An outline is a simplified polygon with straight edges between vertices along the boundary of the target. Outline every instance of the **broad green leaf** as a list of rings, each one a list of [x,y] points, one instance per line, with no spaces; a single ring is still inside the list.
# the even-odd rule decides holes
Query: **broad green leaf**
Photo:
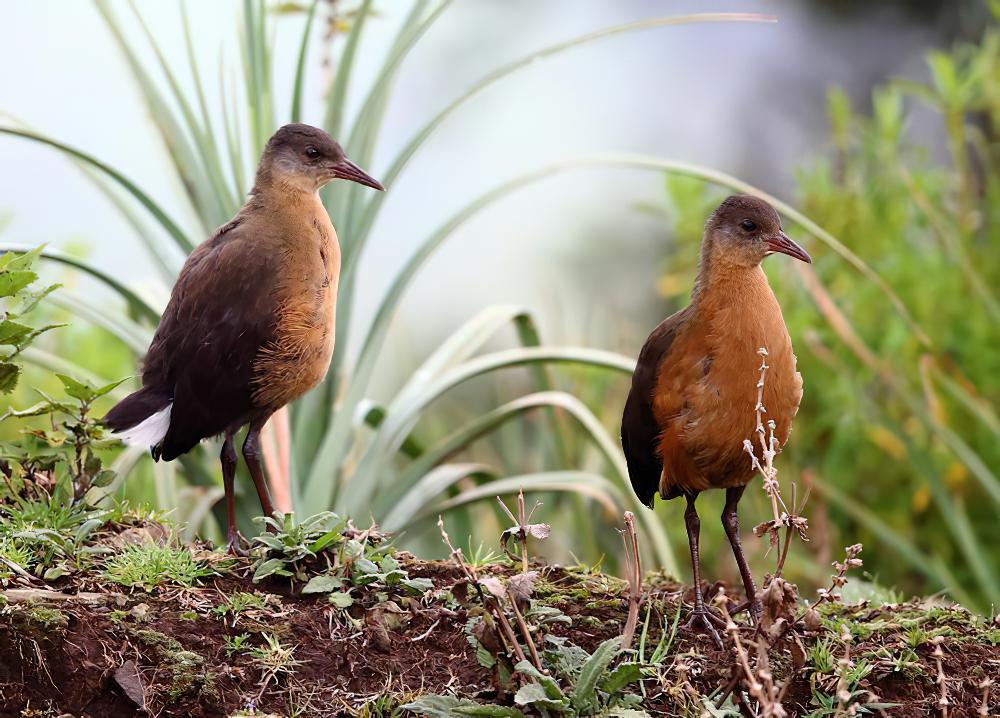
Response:
[[[21,341],[31,334],[33,328],[10,320],[4,320],[0,322],[0,345],[20,346]]]
[[[400,581],[400,585],[408,589],[416,595],[420,595],[434,588],[434,584],[432,579],[424,577],[419,577],[417,578],[406,578]]]
[[[318,575],[311,578],[302,590],[302,594],[326,593],[341,590],[343,583],[343,579],[334,576],[326,575]]]
[[[0,393],[7,394],[11,393],[16,386],[21,371],[20,367],[16,364],[8,362],[0,361]]]
[[[498,706],[486,706],[467,699],[444,695],[428,694],[401,706],[405,710],[427,718],[453,718],[464,715],[483,716],[494,716],[498,718],[524,718],[524,714],[517,709]]]
[[[29,285],[38,278],[37,274],[31,271],[25,270],[7,271],[0,272],[0,298],[9,297],[13,296]]]
[[[252,579],[254,584],[273,574],[282,574],[287,575],[287,571],[284,570],[284,562],[279,559],[270,559],[261,563],[254,572]]]
[[[94,387],[84,382],[78,380],[66,375],[57,373],[56,376],[59,379],[68,395],[83,402],[91,402],[96,396]]]
[[[601,642],[582,667],[571,697],[572,705],[582,712],[587,710],[596,705],[597,698],[596,693],[597,683],[604,674],[620,650],[621,640],[618,636]]]
[[[542,685],[538,683],[528,683],[521,687],[514,696],[514,702],[521,706],[531,706],[539,710],[551,709],[561,712],[567,707],[564,699],[555,700],[551,699]]]
[[[617,666],[600,681],[600,686],[603,691],[614,696],[628,686],[641,680],[644,676],[644,672],[642,664],[635,662],[623,662]]]
[[[337,608],[344,609],[351,607],[354,602],[354,600],[349,591],[339,591],[331,593],[328,597],[328,601]]]
[[[560,686],[552,677],[541,672],[529,661],[524,660],[517,663],[514,667],[515,673],[519,673],[535,680],[543,690],[544,696],[550,701],[564,706],[569,708],[570,703]]]

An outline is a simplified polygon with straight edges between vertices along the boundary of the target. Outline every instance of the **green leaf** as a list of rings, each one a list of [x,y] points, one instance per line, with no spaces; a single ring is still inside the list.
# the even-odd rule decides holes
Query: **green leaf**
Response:
[[[68,572],[63,566],[54,566],[46,570],[43,575],[43,579],[46,581],[52,581],[68,574]]]
[[[302,590],[302,594],[326,593],[338,590],[342,587],[343,579],[334,576],[326,575],[318,575],[311,578]]]
[[[107,469],[105,469],[98,472],[91,481],[91,487],[103,488],[111,484],[117,476],[117,472]]]
[[[354,600],[349,591],[333,592],[328,597],[328,601],[337,608],[344,609],[348,608],[353,605]]]
[[[354,570],[363,574],[379,574],[379,567],[371,560],[364,558],[357,558],[352,565]]]
[[[615,667],[600,683],[601,689],[607,693],[614,695],[618,693],[631,684],[639,681],[643,678],[644,673],[642,664],[635,662],[624,662]]]
[[[404,579],[400,583],[400,585],[408,589],[416,595],[420,595],[434,588],[434,584],[432,579],[424,577],[418,577],[420,578]]]
[[[7,394],[11,393],[17,385],[21,370],[18,365],[8,362],[0,361],[0,393]]]
[[[44,244],[30,250],[18,253],[6,253],[0,257],[0,269],[5,269],[9,271],[28,270],[33,266],[35,260],[40,256],[45,246]]]
[[[256,583],[269,576],[274,574],[283,575],[291,575],[284,569],[285,563],[279,559],[270,559],[261,563],[256,569],[252,578],[252,582]]]
[[[526,660],[517,663],[514,667],[515,672],[533,678],[544,690],[544,694],[548,700],[559,703],[565,707],[569,707],[569,702],[558,683],[551,677],[538,670],[533,664]]]
[[[614,637],[603,642],[597,647],[581,668],[581,671],[572,695],[572,703],[575,708],[583,712],[596,704],[596,687],[598,681],[620,650],[620,637]]]
[[[549,697],[544,687],[538,683],[528,683],[520,688],[515,695],[514,701],[519,705],[526,706],[530,705],[538,709],[551,709],[561,711],[566,708],[566,704],[565,700],[554,700]]]
[[[94,387],[66,375],[57,373],[56,376],[61,382],[65,390],[68,395],[83,402],[89,402],[93,400],[96,395]]]
[[[22,270],[20,271],[5,271],[0,274],[0,298],[13,296],[37,279],[38,275],[31,271]]]
[[[444,695],[431,694],[420,697],[402,706],[402,709],[430,718],[453,718],[457,715],[486,716],[493,716],[499,718],[524,718],[524,714],[515,708],[492,705],[479,704],[467,699]]]
[[[20,346],[23,339],[32,333],[32,327],[9,320],[5,320],[0,323],[0,345],[7,345],[16,347]]]
[[[334,542],[341,538],[342,535],[340,527],[329,531],[315,541],[309,546],[309,550],[314,553],[318,553]]]
[[[128,379],[129,378],[125,378],[103,385],[92,391],[94,398],[98,398],[107,394],[112,391]]]

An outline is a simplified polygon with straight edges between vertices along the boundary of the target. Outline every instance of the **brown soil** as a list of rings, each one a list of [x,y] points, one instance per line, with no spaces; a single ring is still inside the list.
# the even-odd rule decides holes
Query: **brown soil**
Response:
[[[325,596],[291,596],[286,583],[252,584],[243,567],[195,588],[129,593],[91,579],[69,583],[60,591],[18,588],[0,592],[0,717],[62,715],[125,718],[132,716],[230,716],[244,709],[285,716],[390,715],[395,707],[424,692],[448,692],[486,702],[510,702],[511,695],[499,693],[493,673],[479,665],[465,633],[466,620],[482,610],[453,565],[402,557],[400,561],[411,577],[432,577],[436,589],[419,600],[371,595],[344,612],[330,604]],[[905,604],[876,608],[860,607],[829,612],[828,621],[844,620],[859,629],[850,657],[874,665],[860,687],[897,706],[886,709],[887,716],[939,716],[938,672],[929,635],[942,634],[943,664],[951,716],[974,716],[981,709],[984,677],[1000,677],[1000,630],[958,608]],[[552,631],[588,650],[620,632],[626,613],[623,583],[611,577],[538,566],[541,577],[534,599],[561,609],[573,622]],[[653,714],[676,715],[686,707],[697,715],[694,691],[707,695],[730,683],[734,662],[730,648],[722,652],[706,636],[681,627],[657,678],[647,679],[645,708]],[[786,640],[770,652],[772,670],[781,681],[792,675],[782,703],[795,715],[809,715],[812,692],[808,667],[794,671],[796,646]],[[655,609],[647,637],[647,653],[672,622],[685,587],[659,578],[650,582],[648,600]],[[244,651],[227,651],[227,642],[244,633],[250,646],[265,646],[267,633],[294,650],[289,672],[273,674]],[[268,595],[266,607],[242,612],[235,621],[212,610],[237,590]],[[915,663],[892,665],[906,640],[917,643]],[[1000,712],[1000,687],[989,701],[989,716]],[[802,642],[808,655],[818,636],[806,633]],[[912,636],[915,625],[929,634],[923,643]],[[486,568],[480,571],[510,574],[509,567]],[[813,673],[813,683],[831,679]]]

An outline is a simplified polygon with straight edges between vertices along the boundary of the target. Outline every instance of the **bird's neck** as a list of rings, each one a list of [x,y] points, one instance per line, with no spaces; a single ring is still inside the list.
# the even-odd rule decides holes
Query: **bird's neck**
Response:
[[[251,199],[261,203],[271,202],[312,203],[318,196],[319,187],[312,178],[301,175],[277,171],[270,168],[261,168],[257,174],[254,185],[250,193]]]
[[[711,242],[704,242],[698,275],[692,293],[692,304],[704,310],[711,310],[725,304],[755,303],[773,296],[766,277],[759,263],[751,265],[732,260],[716,249]]]

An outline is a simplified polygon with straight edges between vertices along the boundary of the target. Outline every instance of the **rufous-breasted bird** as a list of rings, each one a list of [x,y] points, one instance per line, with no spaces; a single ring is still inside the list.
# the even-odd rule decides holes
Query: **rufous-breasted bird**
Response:
[[[228,518],[227,537],[230,552],[239,551],[239,536],[235,521],[233,486],[237,460],[232,437],[242,426],[250,424],[242,452],[266,515],[273,511],[261,463],[259,432],[273,413],[322,381],[334,351],[336,300],[340,268],[340,250],[336,233],[318,194],[320,188],[337,177],[381,190],[381,185],[348,159],[340,146],[326,132],[306,124],[287,124],[267,141],[248,201],[233,218],[193,251],[181,269],[143,364],[141,389],[122,400],[104,418],[104,423],[127,442],[150,446],[154,459],[173,460],[209,436],[224,435],[221,459]]]
[[[775,421],[775,436],[782,445],[787,439],[802,396],[802,380],[782,313],[760,265],[763,259],[776,251],[810,263],[807,252],[783,233],[778,213],[767,203],[752,196],[739,195],[727,198],[708,219],[703,237],[699,272],[689,305],[663,321],[649,336],[639,355],[622,421],[621,437],[632,485],[639,499],[651,508],[657,491],[664,500],[683,496],[687,503],[685,518],[693,569],[695,604],[690,624],[708,631],[719,640],[712,622],[720,620],[705,608],[700,585],[699,544],[700,521],[694,504],[700,492],[716,488],[727,491],[722,521],[741,574],[751,614],[757,621],[760,610],[751,572],[741,548],[736,507],[754,471],[743,440],[755,440],[759,348],[766,347],[768,370],[762,398],[767,420]]]

